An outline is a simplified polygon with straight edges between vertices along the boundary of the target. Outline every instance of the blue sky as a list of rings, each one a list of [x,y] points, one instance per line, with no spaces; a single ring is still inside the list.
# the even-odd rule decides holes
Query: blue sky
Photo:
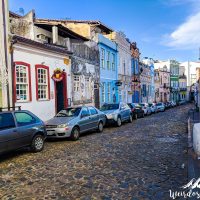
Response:
[[[20,8],[24,9],[25,13],[35,8],[36,17],[41,18],[50,18],[63,19],[65,18],[78,19],[99,20],[108,26],[118,31],[123,31],[132,41],[136,41],[141,51],[141,57],[150,57],[156,59],[170,59],[174,58],[180,61],[191,60],[197,60],[199,55],[200,39],[200,0],[56,0],[9,0],[10,11],[18,12]]]

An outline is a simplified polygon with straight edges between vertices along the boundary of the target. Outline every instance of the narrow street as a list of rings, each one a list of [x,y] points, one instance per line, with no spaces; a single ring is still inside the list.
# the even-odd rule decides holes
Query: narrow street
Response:
[[[82,136],[79,141],[75,142],[64,140],[48,141],[43,152],[35,154],[22,150],[15,153],[8,154],[1,157],[0,168],[0,199],[67,199],[71,200],[76,199],[82,199],[86,200],[93,199],[102,199],[106,200],[113,199],[128,200],[126,199],[138,200],[142,199],[163,200],[169,200],[169,190],[178,188],[187,183],[187,114],[190,104],[173,108],[162,113],[154,114],[143,119],[134,120],[132,124],[128,123],[119,128],[115,127],[106,127],[103,133],[89,133]]]

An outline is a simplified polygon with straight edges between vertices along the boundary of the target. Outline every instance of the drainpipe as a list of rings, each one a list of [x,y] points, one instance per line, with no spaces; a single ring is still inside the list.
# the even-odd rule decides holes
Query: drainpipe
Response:
[[[7,75],[8,75],[8,57],[7,53],[8,55],[7,48],[7,38],[6,27],[6,23],[5,8],[5,4],[4,0],[2,0],[2,7],[3,19],[4,39],[5,56],[6,71]],[[9,88],[9,80],[6,85],[7,93],[7,106],[9,109],[10,105],[10,101]]]
[[[12,40],[11,45],[11,70],[12,84],[12,92],[11,90],[12,94],[15,94],[14,93],[15,83],[14,82],[15,68],[13,56],[14,47],[13,46],[16,42],[16,40]],[[12,100],[12,106],[15,107],[15,96],[13,95]]]

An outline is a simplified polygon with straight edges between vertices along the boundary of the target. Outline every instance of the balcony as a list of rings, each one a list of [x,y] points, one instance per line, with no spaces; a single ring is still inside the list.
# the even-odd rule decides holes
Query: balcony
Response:
[[[187,91],[187,88],[180,88],[180,91]]]

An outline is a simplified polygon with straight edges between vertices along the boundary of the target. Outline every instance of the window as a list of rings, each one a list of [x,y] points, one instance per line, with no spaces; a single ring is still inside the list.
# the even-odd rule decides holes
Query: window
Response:
[[[89,110],[91,115],[95,115],[98,114],[97,110],[93,107],[89,107]]]
[[[110,67],[110,51],[107,51],[107,68],[109,71]]]
[[[102,102],[105,102],[105,83],[102,83]]]
[[[115,55],[116,54],[112,53],[112,70],[115,71]]]
[[[86,99],[90,99],[91,97],[90,83],[90,78],[89,77],[85,77],[85,92],[86,96],[85,94],[86,98]]]
[[[37,100],[49,100],[50,98],[50,88],[49,71],[49,67],[41,65],[36,65],[36,96]]]
[[[74,92],[80,92],[80,76],[74,76]]]
[[[101,65],[104,70],[105,67],[105,51],[102,47],[101,49]]]
[[[30,65],[26,63],[20,62],[16,62],[15,65],[15,77],[16,91],[15,98],[16,96],[16,101],[31,101],[31,84],[30,69]]]
[[[90,114],[88,109],[86,108],[82,108],[82,111],[81,116],[84,117],[91,115]]]
[[[12,114],[13,113],[2,113],[4,114],[0,114],[0,130],[6,129],[13,128],[15,127],[15,123],[14,118]]]
[[[36,119],[27,113],[22,112],[19,112],[15,113],[15,115],[18,126],[24,126],[32,124],[36,122]]]
[[[124,59],[123,64],[124,76],[126,73],[126,66],[125,61]]]
[[[108,87],[107,91],[108,97],[108,102],[112,101],[111,100],[111,96],[110,98],[111,94],[111,83],[107,83],[107,87]]]
[[[57,117],[71,117],[78,116],[81,110],[81,107],[76,107],[78,108],[68,108],[60,111],[56,116]]]

